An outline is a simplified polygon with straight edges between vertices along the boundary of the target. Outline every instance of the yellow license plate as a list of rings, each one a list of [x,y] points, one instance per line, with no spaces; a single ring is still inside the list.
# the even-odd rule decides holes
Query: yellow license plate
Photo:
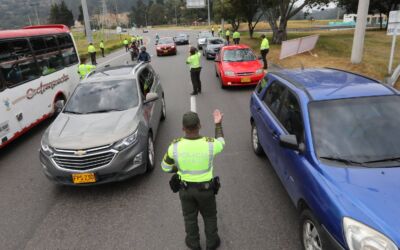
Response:
[[[251,82],[251,78],[242,78],[241,81],[243,83],[247,83]]]
[[[164,50],[164,53],[168,53],[168,50]]]
[[[96,182],[96,178],[94,173],[78,173],[76,174],[72,174],[72,179],[74,184],[90,183],[94,183]]]

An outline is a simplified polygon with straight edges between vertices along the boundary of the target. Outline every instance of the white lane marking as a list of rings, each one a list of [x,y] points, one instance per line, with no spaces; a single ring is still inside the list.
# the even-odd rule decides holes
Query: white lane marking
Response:
[[[129,55],[126,53],[125,51],[125,53],[117,56],[104,62],[97,65],[97,67],[99,67],[104,64],[105,65],[123,56]]]
[[[193,112],[197,112],[196,97],[195,95],[191,95],[190,98],[190,110]]]

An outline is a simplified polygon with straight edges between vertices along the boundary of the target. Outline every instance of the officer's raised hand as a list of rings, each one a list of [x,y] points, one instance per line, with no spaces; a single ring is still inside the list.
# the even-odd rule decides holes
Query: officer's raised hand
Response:
[[[222,123],[223,115],[224,114],[219,111],[221,110],[216,109],[213,113],[215,125],[216,124]]]

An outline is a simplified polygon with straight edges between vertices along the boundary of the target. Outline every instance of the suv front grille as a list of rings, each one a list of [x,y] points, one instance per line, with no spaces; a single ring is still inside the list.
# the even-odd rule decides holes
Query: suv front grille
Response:
[[[109,146],[102,146],[104,147],[95,148],[84,150],[69,150],[55,149],[55,154],[51,157],[57,165],[61,168],[76,170],[87,170],[104,166],[108,165],[112,161],[116,154],[116,151],[112,150]]]

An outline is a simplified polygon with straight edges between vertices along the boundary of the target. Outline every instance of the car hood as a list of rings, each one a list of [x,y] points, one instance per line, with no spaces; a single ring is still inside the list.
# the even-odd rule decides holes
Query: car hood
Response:
[[[350,217],[370,226],[376,230],[384,234],[400,246],[400,219],[398,215],[400,204],[400,163],[398,167],[384,168],[348,168],[330,167],[326,169],[326,175],[334,187],[339,189],[340,195],[339,200],[343,202],[342,206],[345,208],[345,216]]]
[[[232,71],[236,73],[245,72],[254,72],[262,67],[261,63],[257,60],[253,61],[239,62],[227,62],[223,61],[222,64],[223,69],[226,70]]]
[[[199,38],[198,41],[198,43],[204,44],[206,42],[206,38]]]
[[[137,118],[138,108],[134,108],[124,111],[81,115],[61,113],[49,128],[48,137],[48,142],[50,146],[63,149],[83,149],[101,146],[113,143],[133,133],[136,129],[140,120]]]
[[[210,49],[220,48],[224,46],[224,44],[219,44],[215,45],[207,45],[207,49],[212,50]]]

